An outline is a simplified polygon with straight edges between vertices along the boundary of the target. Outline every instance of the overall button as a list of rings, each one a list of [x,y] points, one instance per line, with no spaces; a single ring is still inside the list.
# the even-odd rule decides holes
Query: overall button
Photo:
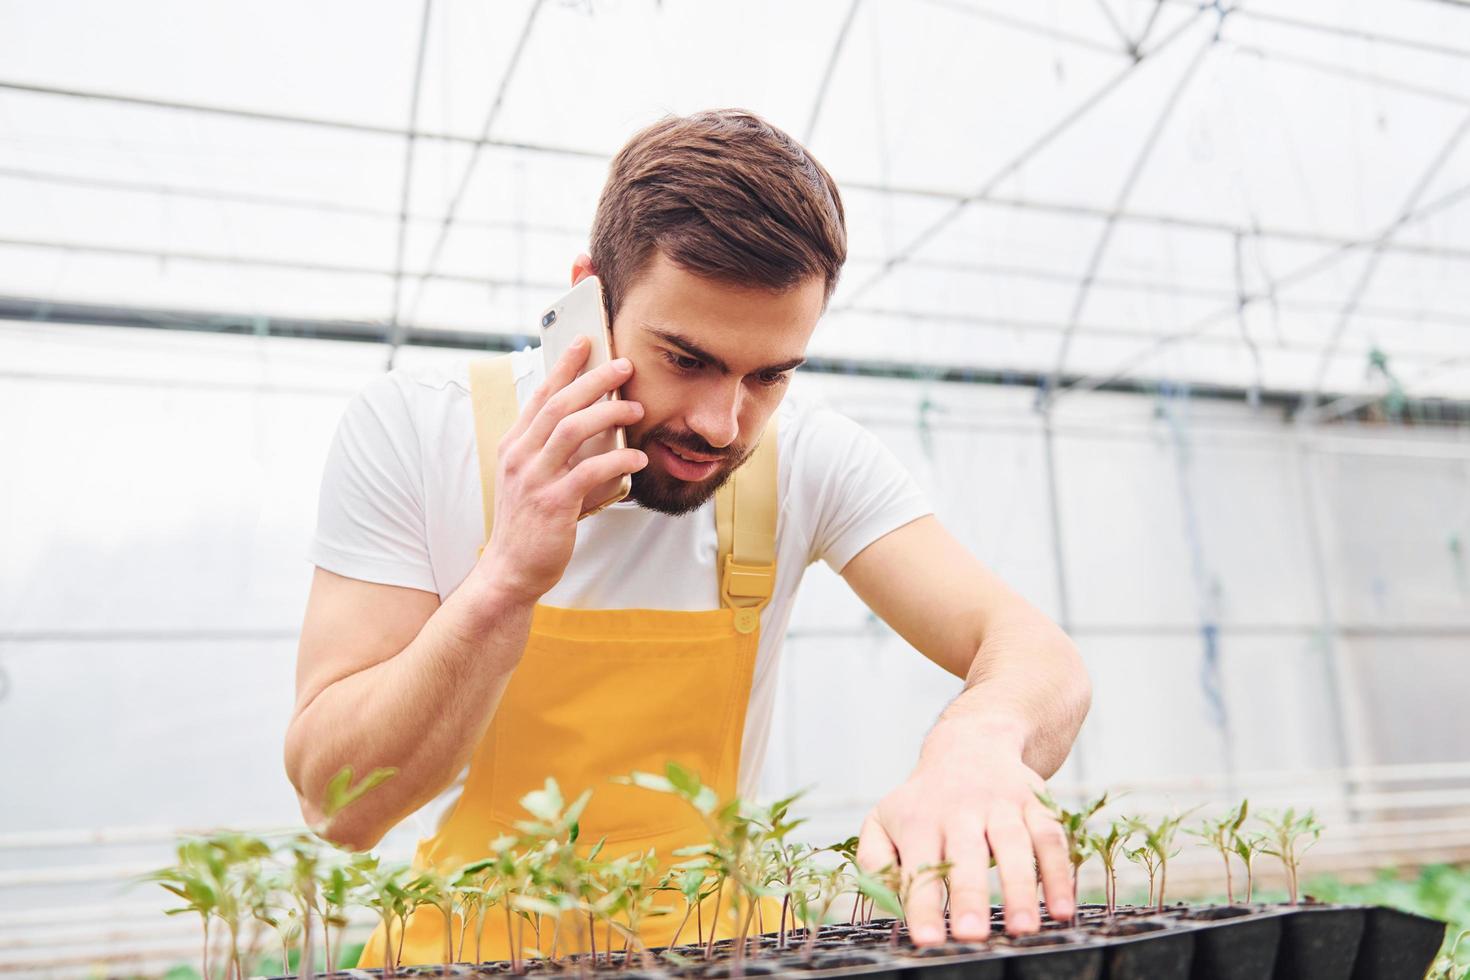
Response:
[[[743,634],[753,633],[759,625],[759,611],[752,608],[740,608],[735,611],[734,618],[734,625],[737,631]]]

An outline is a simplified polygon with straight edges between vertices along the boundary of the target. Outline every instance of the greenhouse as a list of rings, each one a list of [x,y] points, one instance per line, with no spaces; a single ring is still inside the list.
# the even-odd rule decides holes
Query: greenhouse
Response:
[[[71,2],[6,5],[0,38],[0,977],[236,977],[555,974],[697,980],[749,976],[895,979],[1463,977],[1470,968],[1470,538],[1470,7],[1461,1],[807,0],[544,0],[216,4]]]

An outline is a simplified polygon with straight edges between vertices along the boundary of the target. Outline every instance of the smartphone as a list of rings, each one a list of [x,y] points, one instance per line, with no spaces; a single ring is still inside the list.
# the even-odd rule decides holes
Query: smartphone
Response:
[[[549,371],[579,335],[590,340],[590,352],[578,377],[612,360],[612,337],[600,282],[595,275],[582,280],[556,302],[542,311],[540,322],[541,349],[545,371]],[[590,516],[627,497],[631,489],[631,475],[624,474],[596,487],[584,498],[579,520]],[[608,429],[586,440],[572,458],[573,465],[587,458],[626,447],[626,436],[623,426]],[[603,396],[603,400],[617,400],[620,394],[616,390]]]

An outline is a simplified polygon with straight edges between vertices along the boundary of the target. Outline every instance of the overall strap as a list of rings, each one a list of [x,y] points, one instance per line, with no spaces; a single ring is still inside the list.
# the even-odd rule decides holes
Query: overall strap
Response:
[[[515,422],[519,414],[515,382],[510,356],[506,354],[472,360],[469,366],[470,390],[483,498],[484,540],[489,541],[494,521],[498,447],[504,435]]]
[[[735,609],[734,625],[740,633],[752,633],[759,625],[759,614],[773,595],[775,575],[777,506],[777,424],[773,415],[753,454],[716,493],[717,558],[722,606]]]

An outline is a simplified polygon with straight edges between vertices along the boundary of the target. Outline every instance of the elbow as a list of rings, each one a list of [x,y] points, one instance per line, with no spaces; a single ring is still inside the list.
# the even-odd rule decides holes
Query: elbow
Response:
[[[368,850],[377,845],[390,827],[372,819],[360,805],[343,809],[329,818],[322,805],[326,780],[313,779],[311,761],[299,726],[293,723],[286,735],[284,757],[286,776],[294,788],[303,821],[318,836],[340,848],[355,852]]]
[[[323,819],[318,809],[302,799],[302,813],[310,823],[313,812],[317,817],[317,822],[311,824],[318,836],[341,849],[353,852],[365,852],[378,845],[386,833],[387,828],[369,825],[361,820],[354,821],[344,812],[329,820]]]

